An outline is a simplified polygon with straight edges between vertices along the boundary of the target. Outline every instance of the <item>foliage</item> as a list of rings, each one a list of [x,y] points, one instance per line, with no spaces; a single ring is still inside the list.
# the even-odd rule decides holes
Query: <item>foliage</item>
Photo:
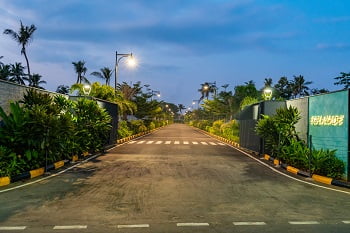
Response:
[[[275,116],[264,116],[257,122],[256,129],[257,134],[265,140],[265,146],[271,150],[273,157],[276,157],[285,163],[303,170],[307,170],[311,169],[311,172],[316,174],[323,175],[335,178],[340,178],[344,172],[345,166],[343,162],[335,156],[335,150],[325,150],[321,149],[319,150],[313,149],[311,153],[307,145],[299,139],[295,129],[295,125],[300,118],[299,113],[296,108],[291,107],[287,108],[282,108],[277,110]],[[311,167],[309,169],[309,159]]]
[[[0,116],[2,119],[0,130],[0,145],[7,145],[0,148],[0,162],[1,168],[0,175],[15,175],[28,170],[45,166],[46,163],[52,163],[64,159],[69,159],[72,155],[80,153],[84,151],[90,150],[91,152],[101,150],[105,144],[109,134],[111,117],[92,100],[80,99],[76,102],[71,101],[62,96],[57,96],[53,97],[48,94],[40,93],[30,89],[24,96],[21,102],[22,106],[17,102],[10,104],[10,113],[6,114],[0,107]]]
[[[239,141],[239,125],[237,121],[233,120],[230,121],[225,123],[221,125],[220,130],[221,132],[221,136],[227,139],[238,143]]]
[[[125,138],[130,136],[133,135],[133,131],[129,129],[128,124],[128,122],[123,120],[118,122],[118,128],[117,132],[118,136],[118,139]]]
[[[333,84],[336,85],[343,85],[343,89],[347,89],[350,88],[350,73],[341,72],[339,76],[333,79],[338,80]]]
[[[257,98],[249,96],[245,97],[241,102],[240,104],[240,108],[242,111],[245,107],[259,102],[259,100]]]

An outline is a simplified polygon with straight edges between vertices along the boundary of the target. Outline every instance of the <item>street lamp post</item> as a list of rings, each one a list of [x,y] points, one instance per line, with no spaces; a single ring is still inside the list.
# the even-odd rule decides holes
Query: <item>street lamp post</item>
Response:
[[[120,53],[122,54],[118,54],[117,50],[116,52],[115,67],[115,92],[117,89],[117,75],[119,63],[122,58],[127,57],[129,58],[129,64],[130,66],[134,66],[135,65],[135,61],[134,60],[133,55],[132,53],[126,54]],[[119,55],[119,59],[118,57]]]
[[[268,87],[266,87],[263,91],[265,99],[266,100],[271,100],[272,98],[272,93],[273,95],[272,90],[272,89]]]
[[[153,96],[156,94],[159,99],[161,95],[160,92],[161,91],[156,91],[152,90],[151,93],[151,102],[153,100]]]

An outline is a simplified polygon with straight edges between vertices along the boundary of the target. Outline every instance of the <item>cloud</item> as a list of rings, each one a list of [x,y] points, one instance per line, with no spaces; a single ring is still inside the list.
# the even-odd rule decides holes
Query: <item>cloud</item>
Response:
[[[316,49],[319,50],[346,50],[350,49],[350,44],[346,43],[319,43],[316,45]]]

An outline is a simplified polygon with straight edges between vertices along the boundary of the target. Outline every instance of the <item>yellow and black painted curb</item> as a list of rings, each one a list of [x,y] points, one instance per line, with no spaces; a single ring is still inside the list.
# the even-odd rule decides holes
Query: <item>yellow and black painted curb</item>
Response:
[[[22,173],[17,175],[4,177],[0,177],[0,187],[5,186],[18,181],[26,179],[31,179],[36,177],[41,176],[46,172],[52,170],[56,170],[70,163],[74,163],[78,161],[79,159],[78,155],[73,155],[71,161],[69,160],[62,160],[49,165],[48,165],[45,170],[45,167],[43,167],[25,172]],[[83,152],[81,157],[85,157],[92,154],[87,152]]]
[[[267,154],[265,154],[262,158],[273,163],[275,165],[279,165],[284,169],[291,173],[305,177],[310,177],[310,173],[299,169],[288,165],[283,163],[277,159],[274,158]],[[320,182],[326,184],[331,185],[348,188],[350,189],[350,183],[319,175],[315,174],[312,174],[311,177],[314,181]],[[258,156],[260,155],[258,152],[250,150],[246,148],[241,147],[238,143],[231,141],[227,139],[210,133],[206,131],[192,126],[194,128],[208,135],[235,147],[248,153]]]
[[[150,130],[136,134],[125,138],[119,139],[115,142],[118,144],[122,144],[126,142],[130,141],[136,138],[140,138],[139,137],[147,135],[162,128],[168,126],[166,125],[167,126],[162,126],[152,130]]]
[[[263,158],[266,160],[273,162],[276,165],[281,165],[281,167],[291,173],[305,177],[310,177],[315,181],[329,185],[333,185],[341,187],[350,188],[350,183],[338,180],[324,176],[319,175],[315,174],[310,174],[310,173],[299,169],[288,165],[283,163],[277,159],[274,158],[267,154],[265,154]]]

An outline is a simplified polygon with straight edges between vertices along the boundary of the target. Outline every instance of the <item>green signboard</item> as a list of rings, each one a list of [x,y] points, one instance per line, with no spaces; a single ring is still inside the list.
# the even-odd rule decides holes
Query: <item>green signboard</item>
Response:
[[[346,166],[346,173],[343,178],[348,180],[349,148],[348,138],[349,134],[348,130],[349,114],[349,91],[347,90],[327,94],[309,97],[309,133],[312,137],[312,144],[317,149],[336,149],[336,156],[345,162]]]

